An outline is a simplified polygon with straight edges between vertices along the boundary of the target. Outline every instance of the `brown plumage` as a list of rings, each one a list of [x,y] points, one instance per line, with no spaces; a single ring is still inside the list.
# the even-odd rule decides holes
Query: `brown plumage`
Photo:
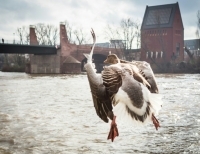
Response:
[[[137,67],[139,71],[139,72],[146,80],[150,85],[151,86],[147,88],[149,89],[151,93],[159,93],[158,87],[156,81],[155,82],[155,77],[153,72],[149,64],[150,63],[148,63],[144,61],[131,61],[133,62],[122,60],[120,58],[120,62],[123,63],[127,64],[132,66],[133,65]]]
[[[158,113],[162,103],[158,94],[151,94],[149,90],[145,87],[152,88],[151,82],[148,81],[142,74],[139,68],[135,64],[124,61],[124,62],[120,60],[117,56],[113,54],[108,56],[104,63],[113,64],[109,66],[105,66],[101,74],[97,74],[93,64],[92,59],[93,51],[96,39],[93,29],[92,31],[93,41],[93,46],[91,52],[87,57],[87,63],[85,66],[92,95],[94,106],[97,114],[105,123],[112,119],[110,131],[107,139],[111,139],[113,141],[115,137],[119,135],[116,122],[115,123],[116,116],[113,111],[113,108],[116,109],[115,112],[125,110],[128,116],[130,116],[133,121],[139,122],[143,123],[147,121],[152,121],[156,129],[160,126],[158,121],[154,115]],[[119,110],[113,107],[120,107],[120,110]]]
[[[109,54],[104,62],[104,63],[109,64],[115,64],[120,63],[121,67],[125,69],[127,71],[132,75],[134,79],[143,84],[153,93],[158,93],[158,90],[154,75],[152,70],[149,64],[145,62],[136,61],[132,62],[127,61],[119,59],[116,54]]]

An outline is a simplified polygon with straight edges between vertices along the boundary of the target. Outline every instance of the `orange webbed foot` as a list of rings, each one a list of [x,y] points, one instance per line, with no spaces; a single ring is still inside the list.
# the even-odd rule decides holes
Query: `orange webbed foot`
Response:
[[[111,139],[113,143],[115,137],[118,136],[119,136],[118,130],[116,122],[115,123],[116,116],[114,116],[112,121],[111,124],[110,133],[109,131],[108,138],[106,139]]]
[[[153,113],[152,115],[152,120],[154,125],[157,131],[158,130],[158,126],[159,128],[160,126],[159,122],[154,115]]]

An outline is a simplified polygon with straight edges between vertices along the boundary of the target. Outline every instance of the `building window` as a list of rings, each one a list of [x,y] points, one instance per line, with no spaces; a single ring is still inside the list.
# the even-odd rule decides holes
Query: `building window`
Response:
[[[153,52],[151,50],[151,58],[153,58]]]
[[[176,46],[176,56],[179,56],[180,52],[180,43],[177,43]]]
[[[161,51],[161,59],[163,56],[163,51]]]

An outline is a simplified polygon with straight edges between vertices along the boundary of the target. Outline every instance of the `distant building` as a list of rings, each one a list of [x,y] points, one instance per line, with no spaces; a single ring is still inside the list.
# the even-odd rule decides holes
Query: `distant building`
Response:
[[[108,42],[104,42],[106,43],[96,43],[95,46],[106,48],[109,48],[110,47],[110,43]]]
[[[110,40],[110,44],[109,42],[100,43],[96,43],[95,46],[100,47],[107,48],[111,48],[124,49],[125,48],[125,44],[123,40]],[[88,45],[93,45],[91,44],[85,44]]]
[[[127,50],[124,50],[124,55],[126,60],[131,61],[136,60],[134,61],[139,61],[141,56],[141,52],[139,51],[142,49],[131,49]]]
[[[189,40],[184,40],[184,46],[188,48],[190,50],[191,54],[193,54],[194,59],[195,58],[199,58],[198,57],[200,58],[200,39],[191,39]],[[188,61],[189,59],[189,57],[187,53],[185,51],[184,54],[184,61]]]
[[[150,63],[158,63],[156,64],[168,63],[172,61],[177,63],[183,61],[184,59],[184,53],[183,49],[184,43],[184,29],[180,11],[178,1],[177,3],[171,4],[162,5],[154,6],[146,6],[146,8],[141,28],[141,59]]]
[[[110,40],[110,48],[114,48],[123,49],[125,48],[125,44],[123,40]]]

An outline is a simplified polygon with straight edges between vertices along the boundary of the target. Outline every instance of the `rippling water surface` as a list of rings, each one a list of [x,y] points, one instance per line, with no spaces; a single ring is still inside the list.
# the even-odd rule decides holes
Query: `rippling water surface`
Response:
[[[110,126],[99,119],[95,112],[93,105],[88,83],[86,75],[30,75],[22,73],[4,73],[0,72],[0,154],[47,154],[89,153],[93,154],[98,153],[111,153],[115,154],[130,153],[200,153],[200,74],[166,75],[162,74],[156,75],[159,88],[164,100],[163,107],[158,117],[161,124],[160,130],[156,131],[152,123],[142,128],[130,126],[120,123],[118,125],[120,136],[116,138],[113,143],[106,139]]]

